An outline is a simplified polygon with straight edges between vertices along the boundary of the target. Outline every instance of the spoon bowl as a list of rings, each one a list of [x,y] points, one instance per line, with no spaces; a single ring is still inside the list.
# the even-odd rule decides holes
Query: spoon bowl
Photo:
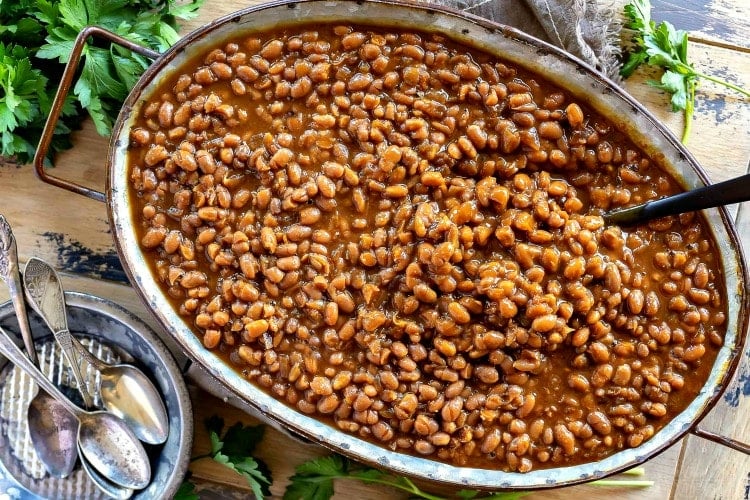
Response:
[[[77,438],[79,423],[75,416],[68,411],[64,406],[44,391],[40,389],[29,405],[27,412],[27,418],[29,425],[29,434],[36,453],[49,473],[55,477],[66,478],[72,473],[78,457],[77,444]]]
[[[129,498],[133,495],[134,491],[133,489],[124,487],[112,482],[107,478],[101,475],[97,469],[91,464],[83,453],[79,451],[82,467],[95,485],[103,492],[112,498],[120,500],[125,500]]]
[[[147,486],[150,481],[150,463],[145,451],[134,434],[126,424],[118,417],[106,411],[87,412],[82,410],[77,413],[80,423],[78,435],[79,448],[82,454],[93,467],[112,482],[123,487],[133,489],[141,489]]]
[[[167,415],[161,395],[151,381],[141,370],[128,363],[108,364],[92,354],[73,336],[73,345],[87,362],[100,374],[98,385],[99,392],[103,405],[108,411],[124,420],[140,440],[149,444],[160,444],[166,441],[169,431],[169,424]]]

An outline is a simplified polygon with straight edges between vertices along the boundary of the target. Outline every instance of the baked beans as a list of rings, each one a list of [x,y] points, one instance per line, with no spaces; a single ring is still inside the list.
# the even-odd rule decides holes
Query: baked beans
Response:
[[[689,403],[704,383],[724,335],[726,312],[717,251],[701,216],[686,213],[629,229],[603,225],[602,212],[679,192],[677,183],[608,121],[564,90],[485,53],[470,50],[439,35],[344,25],[319,25],[244,36],[197,56],[143,102],[130,135],[129,178],[142,248],[167,296],[207,347],[257,385],[298,410],[387,448],[461,465],[520,471],[595,461],[650,438]]]

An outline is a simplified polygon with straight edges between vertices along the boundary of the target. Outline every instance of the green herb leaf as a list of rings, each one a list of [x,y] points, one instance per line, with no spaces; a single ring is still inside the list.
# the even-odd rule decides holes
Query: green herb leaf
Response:
[[[375,483],[389,486],[407,492],[414,498],[420,498],[428,500],[444,500],[440,497],[425,492],[418,487],[407,477],[391,475],[377,469],[352,462],[346,458],[338,455],[330,455],[305,462],[297,466],[284,495],[284,500],[327,500],[334,494],[334,479],[353,479],[368,483]],[[461,490],[455,495],[459,498],[468,500],[475,499],[516,500],[527,494],[526,492],[499,493],[484,495],[479,492],[470,490]]]
[[[677,29],[668,22],[664,21],[657,25],[650,17],[651,5],[649,0],[633,0],[623,8],[627,21],[625,27],[635,31],[631,41],[635,48],[629,53],[620,71],[621,76],[627,78],[642,64],[663,68],[665,71],[659,82],[650,81],[647,83],[672,95],[670,100],[672,111],[683,111],[685,115],[685,123],[682,140],[684,143],[689,136],[695,102],[695,91],[698,79],[703,78],[725,86],[750,97],[750,92],[721,79],[697,72],[688,60],[688,33]]]
[[[204,423],[205,426],[208,431],[217,434],[217,436],[220,435],[223,430],[225,424],[223,418],[216,415],[213,415],[205,420]]]
[[[295,467],[295,473],[290,479],[290,483],[284,493],[284,500],[327,500],[334,494],[334,479],[347,476],[347,472],[345,459],[339,455],[331,455],[305,462]]]
[[[245,426],[238,422],[227,430],[224,439],[225,443],[223,451],[231,456],[248,456],[252,454],[257,444],[261,443],[265,429],[262,425],[252,426]]]
[[[236,459],[232,459],[233,469],[244,477],[250,486],[256,498],[263,498],[270,495],[270,491],[268,487],[271,483],[267,477],[270,477],[269,470],[258,461],[251,457],[245,457],[241,460]]]
[[[671,103],[673,111],[685,110],[689,96],[689,88],[686,87],[688,83],[683,76],[670,70],[668,70],[663,73],[660,83],[652,80],[646,83],[652,86],[671,94]]]
[[[213,416],[205,421],[211,444],[211,451],[209,456],[215,461],[229,468],[244,477],[256,497],[261,499],[270,494],[271,475],[270,470],[265,463],[251,456],[257,444],[262,440],[264,429],[263,425],[253,426],[246,426],[238,422],[228,429],[225,434],[221,437],[224,426],[224,420],[217,416]]]
[[[204,0],[0,0],[0,106],[0,155],[16,157],[19,162],[27,162],[32,158],[57,88],[64,65],[68,60],[79,31],[89,25],[96,25],[112,31],[134,42],[158,51],[164,51],[178,39],[176,20],[194,17]],[[97,44],[84,48],[78,79],[73,88],[72,95],[64,104],[62,117],[55,129],[50,154],[70,146],[70,131],[78,128],[86,112],[92,118],[99,134],[108,134],[125,97],[149,64],[148,59],[115,45],[107,47]]]
[[[200,496],[196,493],[194,484],[188,481],[184,481],[180,486],[173,499],[174,500],[199,500]]]
[[[203,4],[205,0],[200,0],[189,3],[179,3],[175,0],[168,0],[167,5],[167,12],[171,15],[184,20],[191,19],[198,15],[198,10]]]

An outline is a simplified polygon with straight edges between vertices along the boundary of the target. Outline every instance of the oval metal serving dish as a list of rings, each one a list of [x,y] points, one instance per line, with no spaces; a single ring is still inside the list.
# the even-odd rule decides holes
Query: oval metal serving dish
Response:
[[[283,426],[355,459],[402,474],[463,487],[503,489],[526,489],[554,487],[593,480],[625,469],[644,461],[663,450],[693,428],[718,398],[736,367],[747,327],[748,313],[744,298],[747,274],[737,237],[725,209],[706,210],[705,216],[720,250],[726,288],[723,292],[728,301],[728,320],[726,337],[708,381],[690,405],[652,438],[636,448],[620,451],[599,462],[567,467],[537,470],[524,474],[460,467],[390,451],[345,433],[294,410],[256,387],[202,345],[201,341],[174,309],[154,278],[140,248],[139,240],[132,221],[127,172],[129,134],[139,108],[161,83],[198,52],[218,46],[231,37],[290,25],[329,22],[343,22],[441,33],[462,44],[487,52],[556,83],[606,117],[654,160],[670,171],[686,190],[705,185],[708,179],[695,160],[673,135],[632,98],[591,68],[563,52],[518,31],[472,16],[424,6],[387,1],[312,0],[304,2],[280,2],[260,5],[229,15],[191,33],[153,63],[140,80],[126,101],[116,124],[109,152],[108,194],[110,219],[119,253],[133,284],[163,326],[191,358],[234,394]]]

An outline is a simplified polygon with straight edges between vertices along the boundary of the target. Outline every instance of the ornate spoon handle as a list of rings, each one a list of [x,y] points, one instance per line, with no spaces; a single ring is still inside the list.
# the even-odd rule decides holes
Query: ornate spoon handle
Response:
[[[43,319],[54,335],[72,369],[73,374],[87,410],[93,406],[93,401],[85,381],[80,371],[80,364],[71,333],[68,329],[63,290],[56,273],[47,263],[37,258],[31,258],[26,265],[23,276],[27,298],[31,306]]]
[[[17,318],[22,337],[29,359],[36,365],[37,359],[33,338],[28,319],[24,298],[19,267],[16,241],[11,228],[4,216],[0,215],[0,277],[8,286],[10,295]]]

